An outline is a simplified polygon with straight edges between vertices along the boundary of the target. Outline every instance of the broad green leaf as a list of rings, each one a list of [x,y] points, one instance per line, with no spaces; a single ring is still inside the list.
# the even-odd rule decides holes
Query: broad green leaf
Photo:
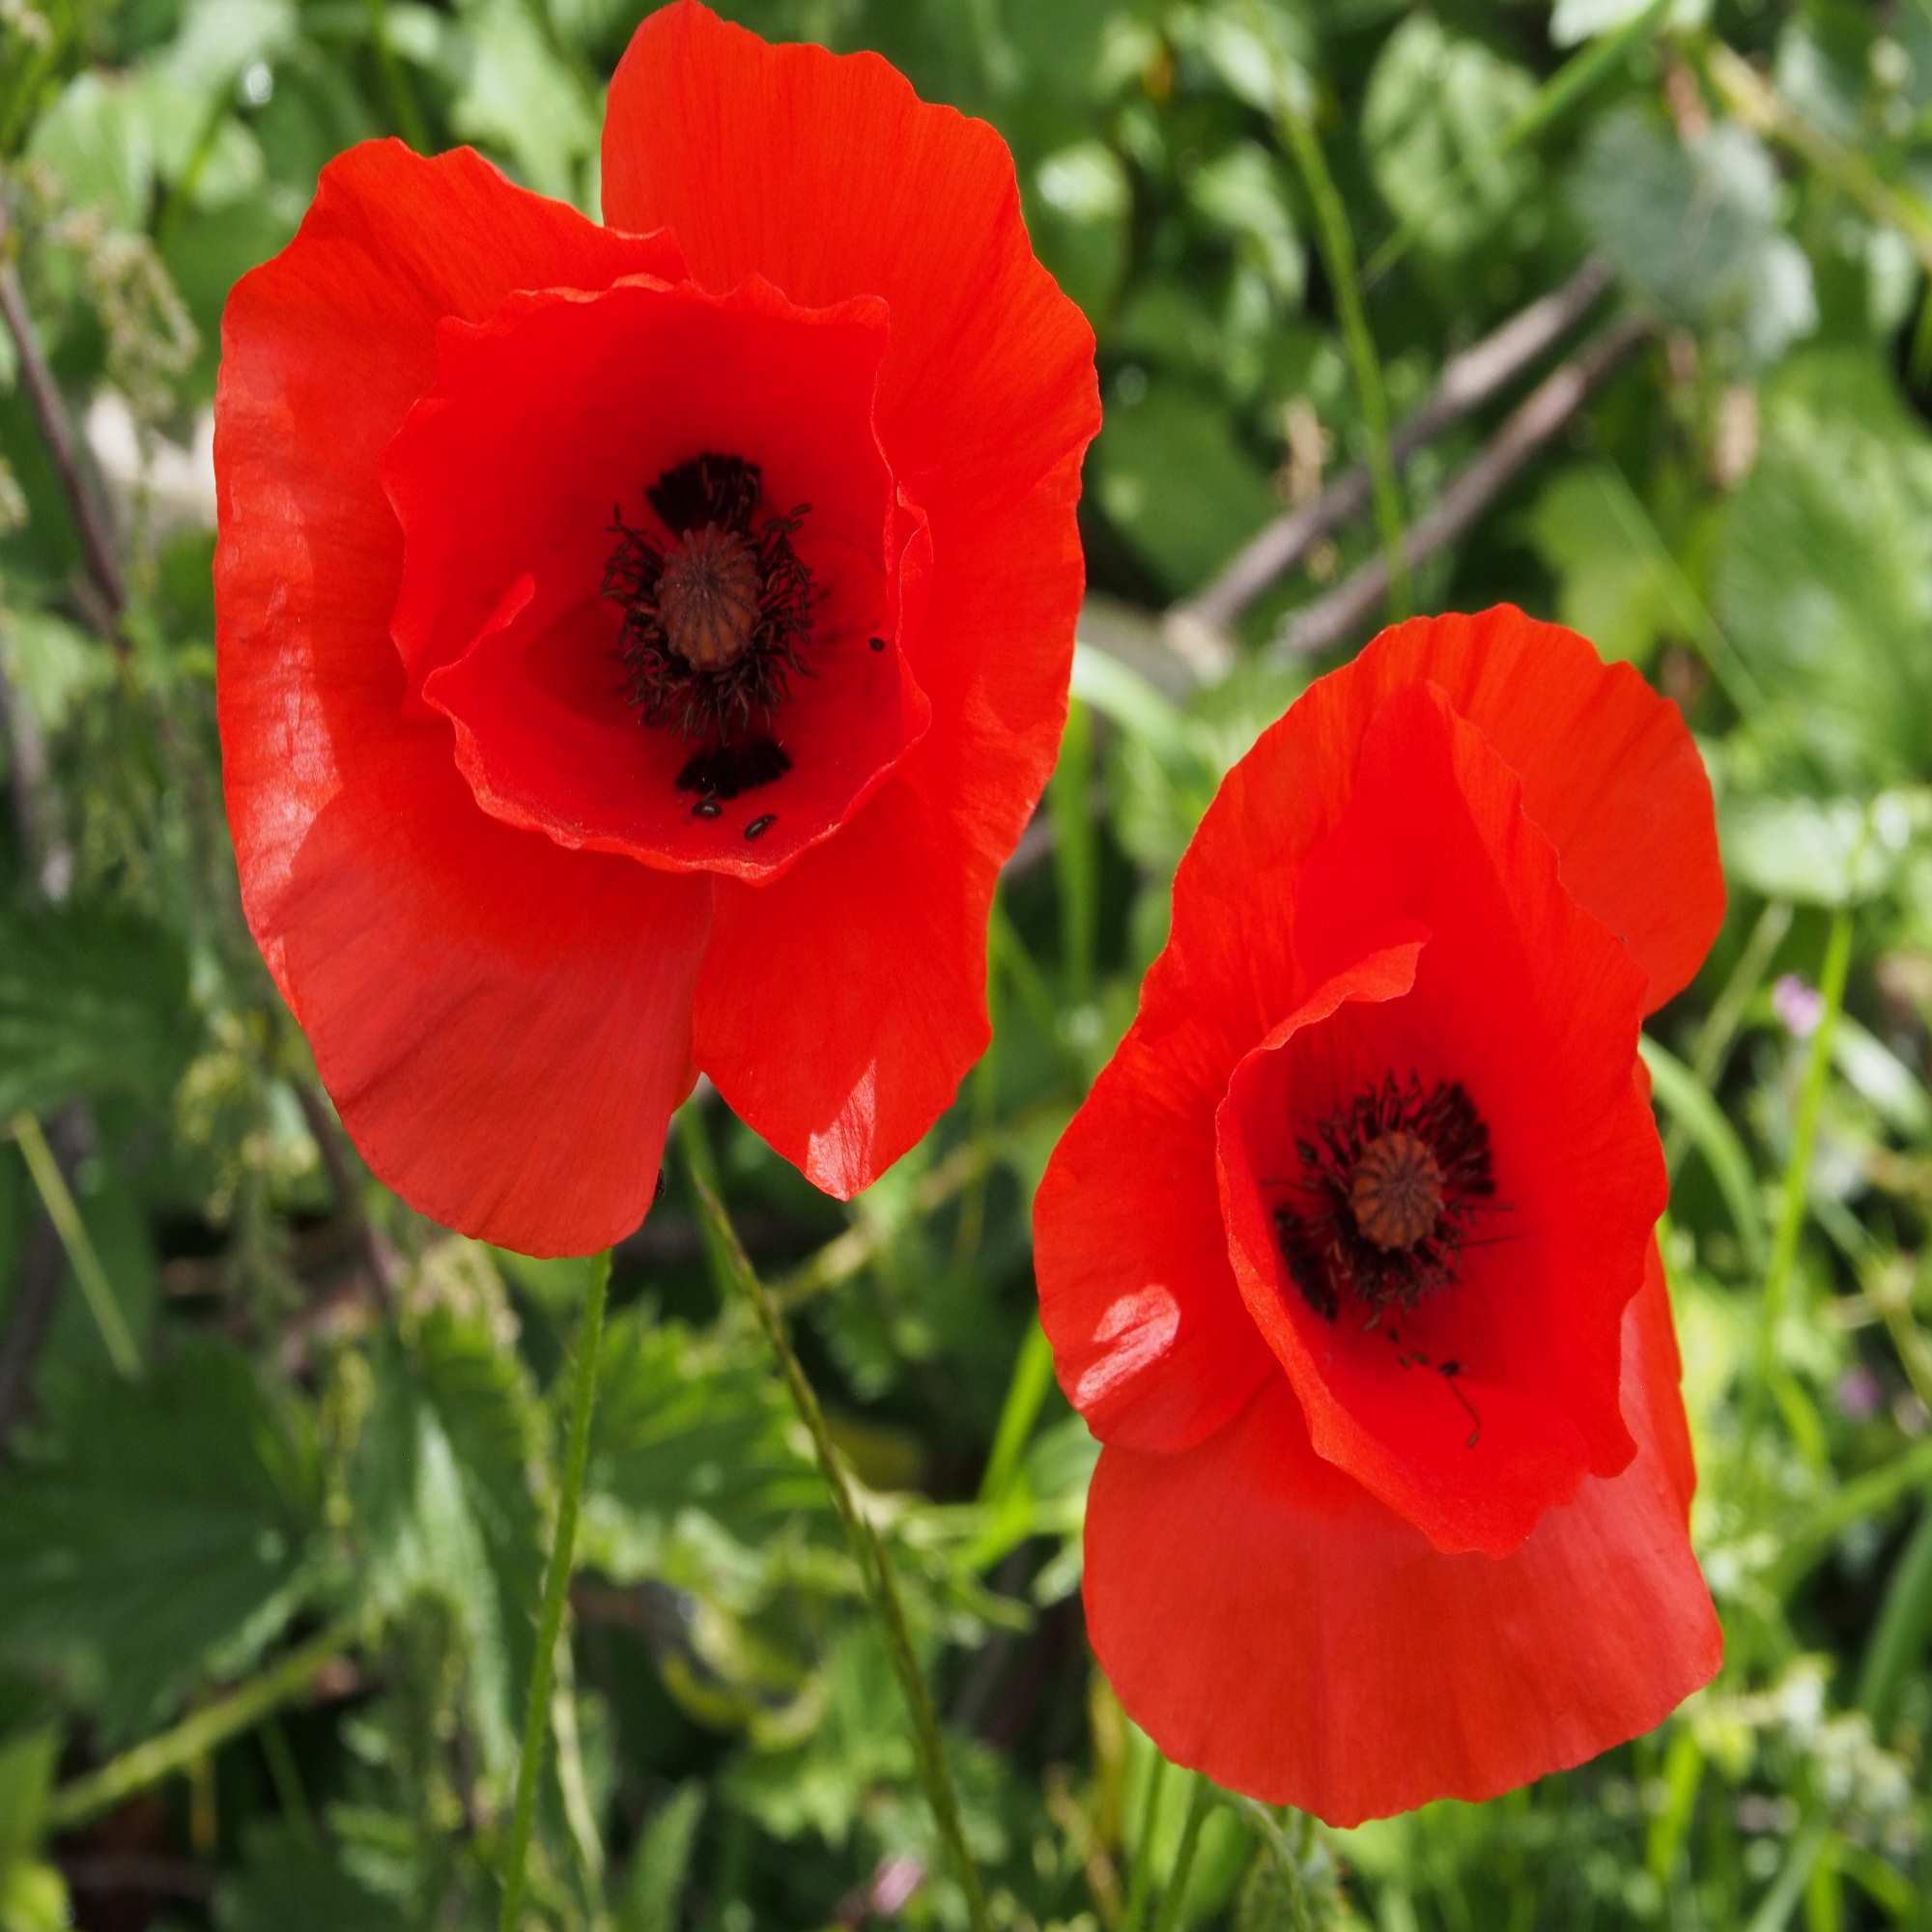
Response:
[[[269,1392],[248,1360],[224,1343],[181,1343],[172,1357],[136,1386],[97,1382],[66,1392],[44,1439],[29,1438],[29,1453],[0,1478],[0,1656],[66,1665],[110,1733],[122,1736],[158,1719],[199,1678],[243,1670],[281,1630],[303,1597],[323,1508],[316,1445],[300,1413]]]
[[[1669,558],[1633,530],[1622,513],[1625,485],[1603,465],[1581,465],[1562,471],[1545,486],[1527,516],[1531,540],[1558,583],[1557,614],[1563,623],[1588,637],[1605,658],[1646,663],[1662,636],[1681,623],[1679,596]]]
[[[144,228],[155,183],[156,161],[137,81],[85,71],[76,76],[38,123],[28,145],[28,157],[53,170],[72,206],[100,209],[119,228]]]
[[[1734,123],[1720,121],[1688,144],[1663,123],[1635,108],[1622,109],[1595,125],[1571,176],[1571,196],[1595,243],[1627,281],[1673,319],[1733,338],[1746,361],[1766,364],[1816,327],[1818,312],[1809,262],[1779,226],[1777,169],[1758,137]]]
[[[604,1346],[588,1478],[586,1538],[614,1575],[691,1586],[724,1587],[724,1564],[748,1582],[768,1546],[823,1518],[829,1506],[823,1485],[781,1390],[761,1357],[731,1353],[682,1325],[630,1311],[612,1320]]]
[[[192,1048],[186,958],[178,939],[139,915],[116,906],[78,904],[63,908],[0,906],[0,1122],[17,1111],[40,1112],[76,1095],[128,1094],[157,1104],[166,1100]]]
[[[1264,469],[1231,436],[1226,411],[1204,395],[1178,384],[1159,383],[1134,400],[1112,402],[1094,457],[1095,494],[1107,516],[1134,545],[1151,570],[1175,594],[1196,585],[1279,510],[1279,502]]]
[[[1833,776],[1855,789],[1861,781],[1919,775],[1932,731],[1932,440],[1906,421],[1864,357],[1835,355],[1794,364],[1766,399],[1762,451],[1733,507],[1713,588],[1719,619],[1762,684],[1774,694],[1779,722]]]
[[[418,1932],[395,1902],[344,1866],[331,1848],[289,1826],[259,1826],[249,1834],[243,1867],[217,1894],[215,1920],[221,1932]]]
[[[1719,811],[1720,841],[1731,875],[1768,897],[1825,906],[1856,905],[1887,890],[1914,846],[1932,829],[1932,790],[1919,788],[1884,794],[1870,808],[1851,798],[1748,797],[1726,799]]]
[[[554,56],[539,29],[533,10],[518,0],[484,0],[466,14],[469,32],[444,43],[456,90],[451,121],[461,134],[505,153],[526,185],[546,194],[572,201],[580,196],[579,167],[596,150],[598,130],[587,84]]]
[[[534,1646],[533,1620],[546,1550],[543,1524],[530,1479],[536,1453],[537,1409],[519,1361],[483,1324],[439,1308],[407,1342],[386,1339],[375,1353],[376,1398],[357,1442],[350,1478],[357,1532],[366,1542],[365,1583],[373,1605],[391,1610],[422,1591],[444,1598],[456,1613],[469,1645],[469,1708],[485,1768],[498,1779],[514,1772],[523,1699]]]
[[[1429,13],[1407,17],[1385,42],[1371,76],[1363,109],[1362,134],[1375,182],[1393,212],[1406,224],[1414,224],[1422,246],[1450,259],[1467,253],[1520,201],[1538,178],[1535,157],[1522,151],[1497,153],[1500,134],[1535,101],[1536,82],[1525,70],[1499,57],[1481,42],[1455,35]]]

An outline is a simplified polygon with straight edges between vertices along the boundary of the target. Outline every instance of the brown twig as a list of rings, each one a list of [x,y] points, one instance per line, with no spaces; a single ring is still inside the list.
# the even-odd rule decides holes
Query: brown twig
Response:
[[[0,311],[16,348],[21,382],[71,507],[93,588],[117,621],[127,604],[127,589],[105,511],[97,498],[82,465],[79,442],[65,402],[40,343],[11,252],[12,224],[4,203],[0,201]],[[107,632],[118,648],[126,648],[116,621]]]
[[[1481,407],[1539,359],[1588,312],[1612,282],[1608,265],[1592,257],[1565,283],[1536,299],[1483,339],[1446,361],[1431,397],[1391,437],[1391,453],[1398,465]],[[1281,517],[1259,532],[1206,588],[1172,609],[1169,629],[1183,635],[1225,634],[1250,606],[1319,543],[1361,513],[1371,501],[1372,481],[1366,465],[1357,465],[1335,479],[1313,501]]]
[[[1476,457],[1456,475],[1430,511],[1410,526],[1403,549],[1411,569],[1466,533],[1518,474],[1568,425],[1589,397],[1654,330],[1649,319],[1633,315],[1613,324],[1549,376],[1516,409]],[[1277,635],[1276,647],[1291,655],[1311,655],[1343,643],[1369,627],[1387,597],[1389,582],[1385,559],[1374,558],[1334,590],[1294,613]]]
[[[300,1110],[329,1179],[335,1203],[334,1220],[360,1251],[379,1304],[387,1312],[392,1303],[398,1268],[395,1252],[367,1215],[360,1183],[349,1150],[346,1132],[329,1102],[311,1082],[298,1078],[292,1082]]]

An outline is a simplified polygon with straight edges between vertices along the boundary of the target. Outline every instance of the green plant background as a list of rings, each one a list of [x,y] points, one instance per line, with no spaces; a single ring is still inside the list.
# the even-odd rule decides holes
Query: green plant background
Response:
[[[1088,607],[1063,769],[1002,895],[991,950],[995,1044],[925,1143],[850,1209],[826,1201],[701,1098],[696,1132],[891,1542],[1001,1925],[1109,1929],[1171,1866],[1187,1804],[1094,1671],[1078,1614],[1079,1524],[1094,1447],[1054,1388],[1034,1320],[1027,1208],[1048,1150],[1123,1026],[1163,930],[1171,869],[1223,771],[1337,649],[1294,651],[1293,625],[1512,439],[1512,411],[1551,368],[1634,314],[1625,355],[1411,578],[1418,610],[1512,601],[1577,625],[1683,703],[1717,786],[1731,902],[1697,983],[1655,1019],[1648,1050],[1676,1187],[1665,1241],[1702,1472],[1694,1533],[1728,1633],[1726,1672],[1651,1737],[1510,1797],[1331,1834],[1232,1804],[1211,1811],[1177,1923],[1204,1926],[1844,1928],[1932,1925],[1932,5],[1926,0],[746,0],[725,10],[765,32],[883,50],[928,95],[990,117],[1013,145],[1037,246],[1096,327],[1107,424],[1087,467]],[[560,1437],[556,1393],[584,1276],[447,1237],[345,1164],[306,1057],[241,927],[218,802],[205,440],[226,289],[290,236],[327,156],[368,135],[477,145],[526,185],[594,209],[601,96],[638,0],[0,0],[0,149],[9,259],[112,504],[130,598],[112,648],[7,337],[0,333],[0,1333],[48,1246],[30,1155],[43,1132],[69,1162],[82,1239],[0,1456],[0,1929],[398,1932],[490,1925]],[[664,1203],[617,1255],[570,1646],[533,1868],[530,1924],[624,1932],[965,1922],[937,1854],[882,1642],[765,1347],[724,1284],[677,1153]],[[1448,361],[1591,258],[1613,282],[1561,345],[1436,440],[1244,613],[1231,653],[1162,621],[1268,520],[1362,460],[1427,398]],[[158,1738],[183,1767],[100,1809],[74,1781]],[[1340,280],[1321,229],[1303,132],[1331,179],[1362,272]],[[207,1750],[195,1726],[238,1689],[263,1713]]]

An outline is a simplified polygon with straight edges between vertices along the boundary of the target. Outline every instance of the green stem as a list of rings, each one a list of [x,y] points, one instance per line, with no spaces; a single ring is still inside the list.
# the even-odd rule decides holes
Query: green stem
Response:
[[[1173,1869],[1153,1932],[1174,1932],[1179,1924],[1203,1826],[1216,1797],[1215,1788],[1207,1778],[1196,1774],[1194,1781],[1192,1798]]]
[[[1752,1390],[1747,1415],[1746,1443],[1755,1436],[1776,1369],[1776,1335],[1784,1311],[1805,1213],[1808,1179],[1830,1061],[1832,1040],[1845,994],[1853,935],[1853,916],[1847,908],[1833,916],[1820,976],[1821,1013],[1809,1043],[1791,1151],[1782,1180],[1779,1215],[1767,1266]]]
[[[946,1757],[939,1721],[915,1653],[894,1570],[883,1542],[855,1500],[820,1406],[786,1335],[776,1301],[753,1268],[721,1200],[705,1175],[708,1162],[701,1121],[688,1108],[679,1118],[700,1214],[728,1257],[734,1282],[753,1309],[779,1364],[793,1405],[810,1435],[820,1469],[883,1633],[912,1722],[920,1775],[932,1811],[964,1892],[973,1932],[990,1932],[991,1920],[981,1880],[966,1844],[956,1792]]]
[[[1412,589],[1404,544],[1404,512],[1391,446],[1387,403],[1381,369],[1362,296],[1353,241],[1344,206],[1314,130],[1293,99],[1291,77],[1277,73],[1278,123],[1299,169],[1317,219],[1318,238],[1339,313],[1364,423],[1377,525],[1388,570],[1390,616],[1399,621],[1412,607]]]
[[[1015,1475],[1041,1408],[1053,1385],[1054,1370],[1051,1347],[1037,1321],[1030,1323],[1014,1364],[979,1492],[980,1502],[995,1502],[1003,1497]]]
[[[294,1651],[262,1675],[193,1713],[172,1729],[125,1752],[99,1770],[63,1786],[50,1800],[45,1817],[50,1831],[68,1831],[115,1807],[135,1794],[202,1760],[225,1743],[257,1725],[265,1717],[307,1691],[323,1669],[351,1648],[360,1623],[353,1616],[334,1624]]]
[[[115,1371],[126,1379],[137,1379],[142,1370],[139,1349],[66,1180],[36,1116],[21,1111],[9,1123],[44,1209],[57,1234]]]
[[[609,1252],[590,1261],[586,1297],[573,1369],[566,1452],[552,1548],[540,1604],[536,1643],[525,1720],[499,1923],[502,1932],[518,1932],[526,1885],[526,1865],[534,1825],[536,1800],[550,1727],[552,1683],[567,1597],[587,1459],[611,1268]]]
[[[1169,1760],[1155,1748],[1132,1850],[1133,1869],[1122,1932],[1139,1932],[1151,1889],[1154,1840]]]

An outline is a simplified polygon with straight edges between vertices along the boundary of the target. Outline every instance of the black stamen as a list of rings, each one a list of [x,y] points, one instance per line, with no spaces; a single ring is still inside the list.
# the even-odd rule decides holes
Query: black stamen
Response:
[[[1358,1300],[1374,1315],[1393,1304],[1412,1310],[1424,1296],[1453,1285],[1473,1216],[1494,1204],[1489,1130],[1461,1083],[1438,1082],[1427,1093],[1413,1072],[1405,1088],[1389,1075],[1297,1141],[1301,1177],[1290,1184],[1293,1200],[1274,1208],[1274,1221],[1287,1269],[1312,1310],[1333,1322],[1345,1297]],[[1394,1199],[1389,1190],[1391,1155],[1399,1151],[1408,1165],[1405,1179],[1427,1191]],[[1434,1217],[1404,1240],[1414,1217],[1418,1199],[1435,1203]],[[1364,1157],[1379,1141],[1385,1146],[1362,1173]]]
[[[618,505],[610,527],[618,540],[607,565],[602,593],[624,608],[618,654],[626,668],[628,695],[647,725],[671,727],[690,740],[726,748],[763,731],[788,694],[790,677],[811,675],[804,655],[810,637],[815,585],[791,543],[810,509],[805,504],[779,515],[762,511],[762,472],[740,457],[707,451],[667,470],[644,492],[664,533],[625,524]],[[710,609],[728,611],[729,636],[706,635],[705,649],[687,655],[675,635],[681,572],[688,581],[694,557],[719,581]],[[668,625],[662,591],[670,592],[672,621]]]
[[[781,745],[769,737],[758,736],[738,744],[722,745],[695,754],[680,770],[674,782],[679,790],[696,791],[724,802],[774,781],[791,769],[791,760]]]

